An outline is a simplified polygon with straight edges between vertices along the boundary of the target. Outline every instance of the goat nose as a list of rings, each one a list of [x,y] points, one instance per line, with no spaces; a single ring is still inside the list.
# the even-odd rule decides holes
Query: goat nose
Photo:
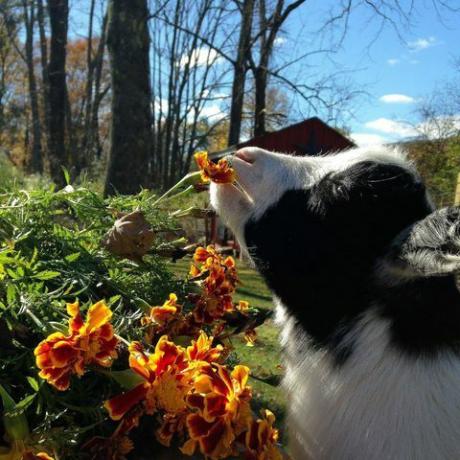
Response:
[[[236,157],[247,163],[252,164],[255,162],[255,155],[249,150],[241,149],[243,150],[239,150],[235,153],[235,157]]]

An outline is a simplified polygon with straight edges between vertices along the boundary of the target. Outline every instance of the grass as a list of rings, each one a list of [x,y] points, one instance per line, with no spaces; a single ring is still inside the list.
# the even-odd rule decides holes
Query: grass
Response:
[[[281,364],[282,362],[280,346],[278,340],[278,330],[270,319],[257,329],[258,337],[254,347],[248,347],[242,337],[233,338],[233,343],[237,360],[251,369],[251,384],[254,396],[254,407],[257,411],[262,408],[268,408],[277,415],[278,424],[281,428],[285,413],[285,398],[281,389],[278,385],[283,372]],[[241,300],[246,300],[254,307],[265,310],[272,310],[273,306],[270,292],[260,275],[241,261],[237,261],[237,267],[241,282],[234,297],[236,301]],[[175,263],[168,264],[170,269],[179,279],[187,275],[190,265],[190,259],[184,259]]]

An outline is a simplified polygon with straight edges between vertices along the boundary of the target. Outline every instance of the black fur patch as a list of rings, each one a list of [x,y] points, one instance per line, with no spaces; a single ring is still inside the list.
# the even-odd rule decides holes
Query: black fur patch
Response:
[[[343,362],[350,354],[350,347],[343,348],[341,340],[364,311],[371,305],[376,293],[373,274],[376,261],[384,254],[393,238],[404,228],[429,214],[432,210],[426,198],[423,184],[411,173],[397,166],[380,164],[372,162],[361,162],[340,173],[328,175],[312,188],[305,190],[290,190],[259,219],[247,222],[245,232],[247,247],[259,270],[274,293],[293,314],[317,347],[326,347],[335,353],[338,363]]]

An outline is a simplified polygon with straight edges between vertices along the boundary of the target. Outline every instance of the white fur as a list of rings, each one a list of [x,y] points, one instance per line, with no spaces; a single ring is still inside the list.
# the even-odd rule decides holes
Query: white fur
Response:
[[[431,360],[403,355],[390,345],[388,324],[370,310],[345,337],[344,341],[353,341],[353,353],[343,366],[338,368],[333,366],[333,357],[324,351],[314,351],[306,334],[289,315],[283,305],[275,299],[278,324],[281,329],[281,342],[286,352],[286,373],[284,384],[289,398],[287,423],[290,441],[289,451],[294,460],[447,460],[460,459],[460,362],[457,356],[447,353]],[[329,172],[343,170],[355,163],[368,160],[399,165],[416,174],[412,166],[399,151],[383,147],[370,149],[361,148],[335,155],[319,157],[292,157],[264,151],[256,148],[244,149],[245,155],[253,160],[253,165],[235,157],[234,165],[240,183],[246,193],[231,185],[211,186],[211,203],[233,230],[244,248],[244,225],[249,218],[261,216],[267,208],[278,200],[287,189],[303,188],[314,183]]]
[[[293,459],[336,460],[409,460],[444,460],[460,458],[460,362],[457,356],[446,354],[437,360],[415,359],[402,355],[390,345],[387,322],[370,313],[361,320],[345,340],[355,340],[354,352],[342,368],[337,370],[332,364],[332,357],[325,352],[314,351],[308,344],[308,339],[289,316],[283,306],[278,304],[277,308],[278,324],[282,328],[281,339],[286,351],[287,366],[284,384],[289,396],[287,425],[290,435],[290,452]]]

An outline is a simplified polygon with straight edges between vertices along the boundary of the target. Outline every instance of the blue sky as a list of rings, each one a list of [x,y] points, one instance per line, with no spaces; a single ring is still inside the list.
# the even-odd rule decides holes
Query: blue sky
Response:
[[[361,10],[351,17],[348,34],[341,48],[334,56],[334,64],[328,63],[327,60],[318,61],[318,68],[335,68],[360,69],[349,74],[349,80],[358,88],[362,88],[369,93],[368,97],[359,98],[353,111],[355,116],[347,121],[357,143],[366,144],[394,141],[415,135],[411,123],[416,124],[418,120],[416,110],[423,99],[444,82],[454,77],[453,60],[460,57],[460,14],[444,13],[440,20],[431,2],[415,1],[419,10],[411,18],[412,27],[401,27],[400,36],[389,26],[383,29],[376,40],[369,49],[368,44],[376,34],[377,22],[367,26],[368,11]],[[286,48],[293,38],[291,30],[308,28],[316,19],[309,20],[306,16],[309,12],[307,8],[302,9],[291,20],[287,27]],[[299,36],[296,43],[305,46],[306,36]]]
[[[444,82],[454,77],[453,60],[460,57],[460,13],[441,12],[442,18],[438,16],[431,0],[416,0],[417,10],[410,17],[410,27],[399,22],[399,35],[389,24],[378,33],[379,21],[371,12],[370,8],[359,8],[351,15],[347,33],[341,47],[332,54],[311,57],[287,68],[283,73],[296,83],[312,83],[324,79],[328,74],[339,72],[352,88],[366,92],[366,96],[359,96],[351,105],[353,116],[346,119],[345,124],[350,129],[355,140],[360,144],[369,144],[394,141],[413,136],[415,130],[409,125],[417,123],[416,109],[423,99]],[[274,61],[275,67],[291,61],[307,51],[329,46],[340,33],[339,28],[330,34],[320,34],[317,30],[329,9],[338,7],[340,0],[309,0],[289,17],[278,40]],[[73,0],[72,5],[71,35],[85,35],[86,23],[87,0]],[[316,114],[299,97],[292,103],[291,122]],[[209,103],[204,111],[215,117],[224,116],[228,110],[228,101]],[[232,38],[227,46],[236,48]],[[409,4],[409,0],[399,0],[404,5]],[[453,5],[460,0],[451,0]],[[388,0],[393,4],[397,0]]]

